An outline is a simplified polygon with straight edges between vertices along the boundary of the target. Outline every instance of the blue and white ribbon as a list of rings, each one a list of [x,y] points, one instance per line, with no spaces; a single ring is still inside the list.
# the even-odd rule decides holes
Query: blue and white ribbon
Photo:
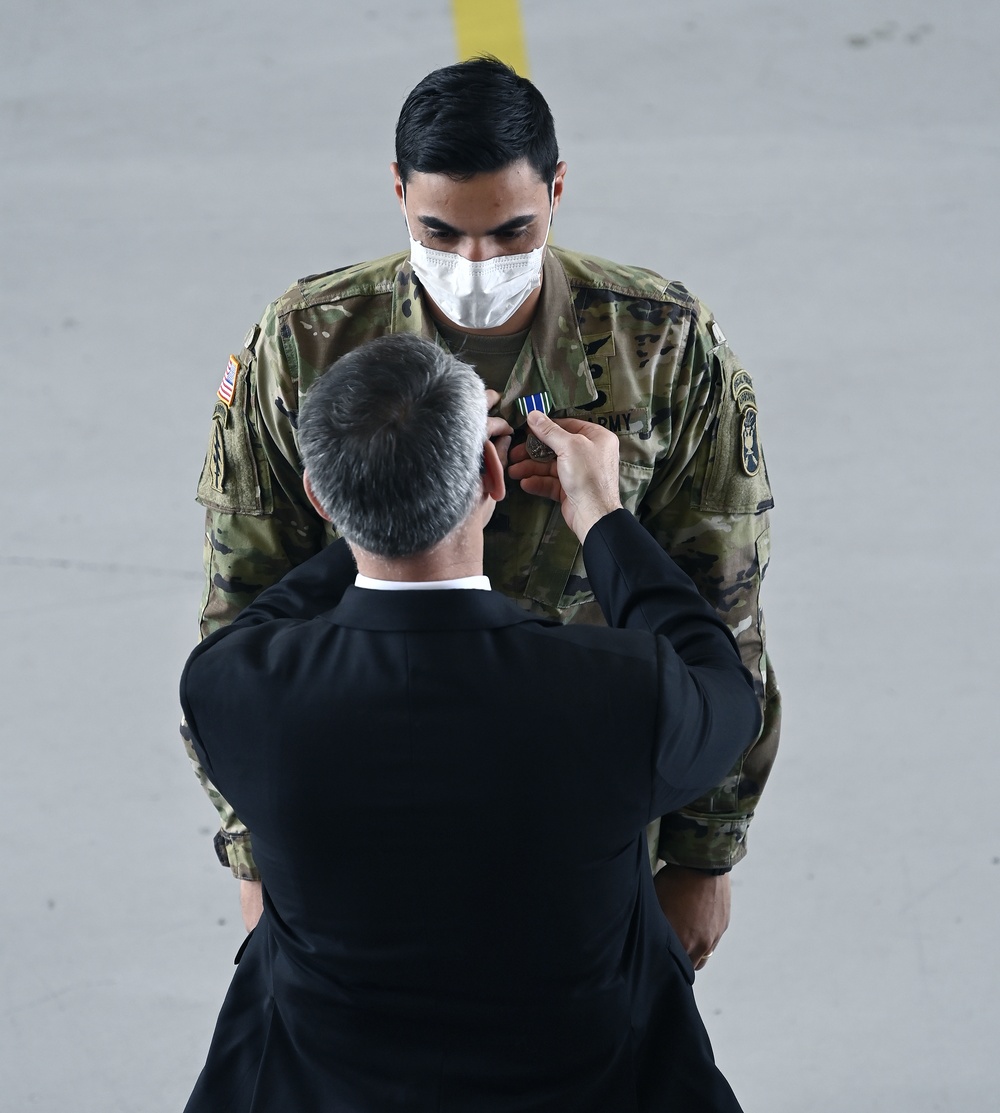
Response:
[[[552,409],[552,401],[549,392],[544,391],[516,399],[516,407],[519,413],[524,416],[533,411],[540,411],[546,414]]]

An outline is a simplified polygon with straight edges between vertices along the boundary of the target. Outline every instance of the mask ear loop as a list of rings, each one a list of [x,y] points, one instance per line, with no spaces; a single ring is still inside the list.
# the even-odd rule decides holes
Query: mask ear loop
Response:
[[[401,179],[401,185],[404,222],[406,226],[409,239],[412,241],[414,240],[409,224],[406,209],[406,188]]]
[[[554,213],[554,194],[555,176],[551,182],[549,191],[550,195],[550,209],[546,234],[542,246],[547,246],[549,245]]]

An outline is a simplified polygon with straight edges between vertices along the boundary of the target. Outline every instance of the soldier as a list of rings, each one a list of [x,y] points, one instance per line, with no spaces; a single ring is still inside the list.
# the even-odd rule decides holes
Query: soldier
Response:
[[[753,385],[709,310],[681,285],[639,268],[623,266],[547,245],[549,228],[563,196],[565,172],[547,103],[532,84],[495,59],[482,58],[436,70],[412,89],[398,117],[393,181],[411,243],[407,252],[300,280],[267,309],[228,364],[219,390],[197,499],[207,510],[202,635],[230,622],[257,594],[337,536],[307,502],[295,430],[301,397],[336,358],[367,340],[393,331],[421,334],[472,362],[495,398],[493,431],[514,430],[509,472],[516,481],[548,470],[543,448],[526,433],[526,415],[533,407],[597,422],[619,435],[621,501],[691,577],[734,632],[764,711],[762,732],[718,789],[650,829],[650,852],[660,904],[698,969],[703,966],[729,924],[731,867],[744,856],[749,823],[776,754],[781,702],[766,652],[759,594],[769,555],[768,511],[773,501],[759,445]],[[556,506],[522,492],[515,481],[486,535],[485,568],[493,586],[532,610],[569,623],[603,622],[585,575],[580,546]],[[255,921],[260,898],[250,834],[200,770],[199,776],[222,817],[216,852],[241,881],[241,900],[248,929]],[[585,717],[595,691],[566,691],[566,714]],[[487,712],[507,716],[512,731],[521,730],[514,691]],[[459,837],[489,839],[489,832],[470,831]],[[323,816],[316,816],[316,839],[323,839]]]

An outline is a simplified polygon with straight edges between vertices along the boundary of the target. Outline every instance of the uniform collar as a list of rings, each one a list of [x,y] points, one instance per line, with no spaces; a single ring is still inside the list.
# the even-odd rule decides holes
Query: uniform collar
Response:
[[[420,335],[433,341],[440,341],[433,319],[425,307],[419,292],[419,284],[412,270],[408,254],[402,256],[393,285],[390,332],[395,333],[408,333]]]
[[[567,275],[556,251],[550,246],[544,256],[541,298],[527,337],[504,391],[498,412],[516,427],[526,420],[515,411],[515,399],[545,390],[549,393],[554,411],[574,409],[596,400],[598,393],[593,382]],[[391,331],[419,334],[443,344],[430,314],[425,308],[407,256],[400,263],[393,290]]]

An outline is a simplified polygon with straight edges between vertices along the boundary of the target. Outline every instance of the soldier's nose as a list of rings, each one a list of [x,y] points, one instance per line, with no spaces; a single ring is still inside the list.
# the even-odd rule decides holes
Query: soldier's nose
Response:
[[[476,262],[483,261],[492,257],[495,252],[491,250],[491,246],[488,242],[470,238],[463,241],[460,247],[459,252],[463,257],[472,262]]]

